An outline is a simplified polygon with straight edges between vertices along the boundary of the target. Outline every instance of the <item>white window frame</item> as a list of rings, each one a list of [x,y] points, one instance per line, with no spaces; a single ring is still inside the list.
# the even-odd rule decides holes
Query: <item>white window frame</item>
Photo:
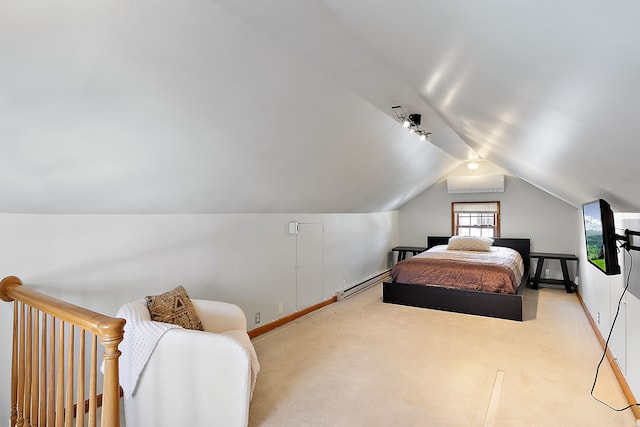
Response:
[[[452,235],[492,237],[500,237],[500,201],[489,201],[487,202],[452,202]],[[465,218],[469,219],[468,224],[461,224]]]

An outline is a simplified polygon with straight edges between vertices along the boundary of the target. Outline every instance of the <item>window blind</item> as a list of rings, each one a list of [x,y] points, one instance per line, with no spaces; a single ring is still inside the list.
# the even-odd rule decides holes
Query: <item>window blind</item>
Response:
[[[497,202],[485,202],[473,203],[466,202],[462,203],[454,203],[454,213],[472,212],[493,213],[497,213],[499,208],[497,207],[499,206]]]

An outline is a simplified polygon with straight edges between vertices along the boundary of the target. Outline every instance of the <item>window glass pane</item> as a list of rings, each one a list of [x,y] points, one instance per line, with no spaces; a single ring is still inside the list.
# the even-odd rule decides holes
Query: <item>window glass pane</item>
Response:
[[[493,238],[494,236],[494,229],[492,228],[483,228],[482,231],[482,237],[488,237]]]
[[[494,216],[492,215],[482,215],[482,225],[492,226],[496,225],[494,223]]]

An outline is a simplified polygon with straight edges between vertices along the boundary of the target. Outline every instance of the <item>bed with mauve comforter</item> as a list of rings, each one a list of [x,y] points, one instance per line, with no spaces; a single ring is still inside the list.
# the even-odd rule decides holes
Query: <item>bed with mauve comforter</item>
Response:
[[[503,293],[515,293],[519,286],[524,272],[524,263],[519,253],[511,248],[491,246],[489,252],[475,251],[447,250],[447,245],[438,245],[422,253],[398,263],[392,269],[392,278],[394,282],[409,284],[426,284],[444,286],[470,290]]]
[[[465,242],[462,249],[453,244],[453,238],[429,236],[427,246],[431,249],[396,264],[391,271],[392,281],[383,283],[383,302],[447,311],[522,321],[524,290],[528,281],[529,269],[530,239],[524,238],[496,238],[482,250],[469,250],[468,244],[475,246],[474,242]]]

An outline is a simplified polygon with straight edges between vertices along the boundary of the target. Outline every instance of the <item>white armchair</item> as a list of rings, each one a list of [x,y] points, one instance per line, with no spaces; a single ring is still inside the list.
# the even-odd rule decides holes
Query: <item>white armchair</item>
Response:
[[[192,299],[205,331],[182,329],[170,329],[162,334],[138,378],[134,393],[124,400],[125,425],[129,427],[194,426],[244,426],[248,424],[249,405],[257,372],[259,368],[253,346],[246,332],[246,319],[242,310],[235,305],[221,302]]]

